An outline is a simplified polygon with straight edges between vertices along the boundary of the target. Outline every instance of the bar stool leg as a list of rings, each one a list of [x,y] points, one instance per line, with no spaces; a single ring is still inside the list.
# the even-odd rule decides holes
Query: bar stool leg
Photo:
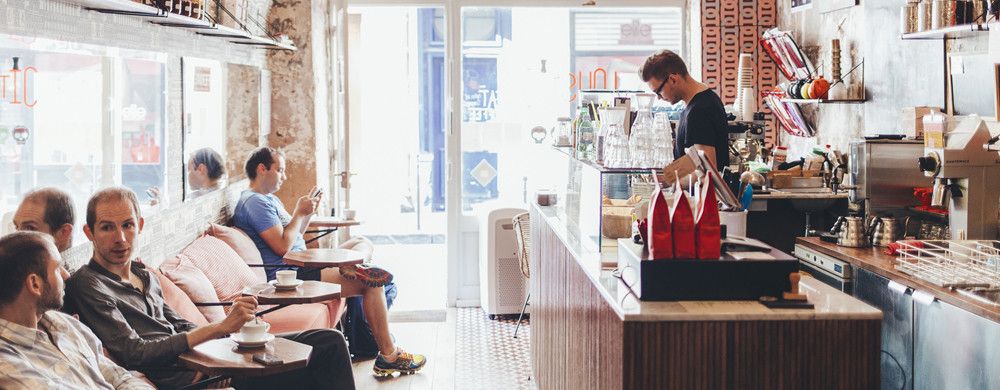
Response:
[[[517,334],[526,310],[526,306],[527,306],[530,299],[530,293],[528,293],[519,315],[513,338],[517,339]]]

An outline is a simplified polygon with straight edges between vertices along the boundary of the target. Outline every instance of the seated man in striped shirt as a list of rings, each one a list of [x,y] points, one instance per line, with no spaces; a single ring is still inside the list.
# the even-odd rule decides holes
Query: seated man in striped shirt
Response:
[[[0,388],[9,390],[57,388],[76,389],[155,389],[103,355],[100,340],[84,325],[74,318],[58,311],[63,306],[64,281],[69,275],[61,265],[61,258],[51,236],[36,232],[15,232],[0,239]]]

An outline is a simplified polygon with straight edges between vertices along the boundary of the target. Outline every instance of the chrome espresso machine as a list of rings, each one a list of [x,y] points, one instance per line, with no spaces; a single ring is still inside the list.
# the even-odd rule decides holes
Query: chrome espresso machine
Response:
[[[932,206],[947,207],[951,239],[998,240],[998,213],[1000,205],[1000,136],[992,137],[984,121],[975,115],[961,119],[952,131],[945,131],[944,126],[925,132],[924,156],[918,159],[920,169],[925,176],[934,178]]]

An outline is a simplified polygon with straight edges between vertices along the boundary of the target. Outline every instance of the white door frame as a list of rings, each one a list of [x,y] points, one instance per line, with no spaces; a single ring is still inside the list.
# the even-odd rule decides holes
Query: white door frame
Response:
[[[580,8],[581,0],[377,0],[332,0],[331,19],[336,20],[337,47],[334,72],[335,82],[342,82],[342,88],[333,90],[342,99],[340,117],[336,122],[339,141],[337,157],[338,168],[331,171],[349,171],[348,151],[343,147],[349,143],[349,133],[346,127],[349,123],[348,72],[349,54],[346,49],[347,37],[346,19],[346,12],[339,12],[349,6],[374,6],[443,7],[446,24],[445,65],[445,108],[446,160],[445,164],[447,229],[447,306],[455,306],[458,301],[461,246],[462,197],[461,172],[461,137],[462,115],[456,97],[462,96],[462,43],[461,34],[454,33],[461,31],[461,12],[463,7],[559,7]],[[599,5],[587,8],[639,8],[680,7],[685,26],[682,30],[682,56],[691,52],[688,37],[690,31],[689,4],[687,0],[603,0]],[[336,172],[331,172],[331,183],[340,183]],[[349,189],[344,191],[345,200],[349,200]]]

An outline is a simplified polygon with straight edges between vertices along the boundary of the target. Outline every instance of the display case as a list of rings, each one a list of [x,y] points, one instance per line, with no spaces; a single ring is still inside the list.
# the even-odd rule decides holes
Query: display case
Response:
[[[652,172],[662,173],[662,169],[634,168],[606,168],[593,162],[580,160],[574,157],[572,148],[555,147],[553,152],[561,155],[567,174],[564,183],[553,183],[554,189],[565,208],[568,221],[580,227],[580,231],[587,234],[586,240],[580,240],[601,251],[617,246],[617,238],[632,238],[633,214],[644,215],[648,201],[655,188]]]

